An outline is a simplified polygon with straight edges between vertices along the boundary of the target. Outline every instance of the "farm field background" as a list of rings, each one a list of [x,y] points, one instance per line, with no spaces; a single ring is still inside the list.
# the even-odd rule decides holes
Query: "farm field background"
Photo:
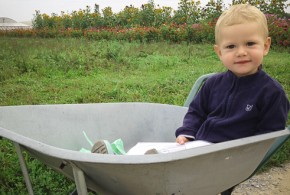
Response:
[[[206,3],[203,1],[179,0],[178,7],[175,11],[171,7],[155,5],[154,0],[150,0],[139,8],[132,5],[124,7],[124,9],[117,13],[113,13],[111,6],[100,10],[99,5],[95,4],[94,8],[87,6],[83,9],[69,13],[62,11],[60,15],[53,13],[49,15],[36,10],[32,23],[33,28],[29,29],[22,29],[4,30],[0,31],[0,37],[35,37],[39,38],[82,37],[92,40],[119,40],[149,42],[169,41],[175,43],[187,42],[192,44],[209,43],[214,43],[214,28],[217,20],[221,13],[230,7],[226,3],[220,0],[215,1],[211,0]],[[262,11],[265,15],[267,19],[269,32],[272,40],[272,45],[289,47],[290,42],[289,29],[290,21],[289,19],[290,15],[286,12],[290,4],[285,0],[271,0],[267,1],[253,0],[249,1],[241,0],[233,0],[231,5],[246,3],[253,5]]]
[[[154,42],[148,43],[105,40],[95,41],[82,38],[75,39],[71,38],[48,39],[36,38],[17,38],[1,37],[0,42],[0,106],[17,105],[22,105],[86,103],[117,102],[149,102],[178,105],[183,105],[194,81],[201,75],[214,72],[220,72],[225,70],[213,50],[212,44],[190,44],[183,42],[178,44],[167,42]],[[5,139],[0,139],[0,158],[1,162],[0,171],[0,194],[22,194],[27,192],[13,144]],[[69,194],[75,187],[73,183],[59,174],[52,171],[37,160],[26,154],[25,158],[28,163],[28,167],[33,186],[36,194]],[[289,48],[281,47],[273,47],[264,61],[264,70],[282,84],[288,96],[290,95],[290,74],[289,70],[290,64]],[[270,161],[266,167],[277,166],[290,160],[290,142],[289,140]]]

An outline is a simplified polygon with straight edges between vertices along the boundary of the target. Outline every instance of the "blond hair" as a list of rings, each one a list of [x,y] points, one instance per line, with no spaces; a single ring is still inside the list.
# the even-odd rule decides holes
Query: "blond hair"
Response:
[[[218,44],[220,40],[220,34],[221,28],[235,25],[240,24],[244,24],[250,22],[255,22],[261,25],[261,29],[263,33],[265,40],[268,36],[268,29],[267,20],[264,14],[257,8],[253,6],[246,4],[236,4],[238,5],[234,5],[229,9],[223,12],[221,16],[219,18],[216,24],[215,31],[215,38],[216,44]]]

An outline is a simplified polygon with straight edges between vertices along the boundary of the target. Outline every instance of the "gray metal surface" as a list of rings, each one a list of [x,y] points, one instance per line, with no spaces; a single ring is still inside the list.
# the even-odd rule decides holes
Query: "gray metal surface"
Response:
[[[220,192],[239,183],[249,177],[257,167],[276,138],[289,135],[289,130],[284,130],[272,133],[235,140],[187,150],[175,153],[151,155],[127,156],[84,153],[78,152],[82,147],[90,148],[81,131],[85,131],[91,140],[104,139],[111,141],[119,138],[123,140],[127,150],[138,142],[143,141],[175,141],[174,130],[182,124],[182,119],[188,108],[178,106],[144,103],[108,103],[106,104],[51,105],[25,106],[14,106],[0,107],[0,136],[7,138],[19,144],[42,162],[72,179],[76,174],[81,181],[83,171],[87,187],[102,194],[193,194],[212,195]],[[60,165],[65,165],[61,170]]]

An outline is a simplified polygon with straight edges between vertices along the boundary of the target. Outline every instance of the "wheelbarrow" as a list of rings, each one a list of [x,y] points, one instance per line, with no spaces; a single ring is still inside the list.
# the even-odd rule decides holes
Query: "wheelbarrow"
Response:
[[[175,194],[181,194],[210,195],[217,194],[240,183],[253,175],[257,170],[290,136],[290,131],[286,129],[261,135],[249,137],[172,153],[151,155],[108,155],[80,152],[80,148],[87,148],[91,147],[83,135],[83,130],[91,140],[104,139],[111,141],[122,138],[126,151],[138,142],[171,142],[175,141],[174,132],[181,125],[189,103],[203,83],[210,75],[206,75],[197,80],[184,106],[179,106],[154,103],[107,103],[85,104],[7,106],[0,107],[0,136],[8,139],[14,142],[23,174],[29,194],[33,194],[33,189],[22,153],[23,149],[54,170],[61,173],[75,182],[78,194],[87,194],[88,190],[101,194],[124,194],[128,195],[145,194],[156,194],[160,195]]]

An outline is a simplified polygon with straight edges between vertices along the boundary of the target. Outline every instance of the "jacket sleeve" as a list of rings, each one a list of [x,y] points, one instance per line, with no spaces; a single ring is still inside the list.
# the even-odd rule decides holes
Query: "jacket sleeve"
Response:
[[[289,106],[289,102],[287,97],[284,91],[282,90],[279,91],[275,90],[268,93],[263,97],[260,116],[259,117],[259,122],[257,126],[257,130],[258,130],[256,134],[268,133],[269,132],[286,129],[285,128],[288,116]]]
[[[202,87],[195,98],[193,100],[190,104],[187,112],[183,120],[183,125],[177,129],[175,133],[176,137],[180,135],[182,135],[190,137],[195,137],[196,134],[198,130],[203,123],[206,119],[207,115],[207,107],[206,103],[209,96],[207,95],[209,91],[208,92],[209,87],[207,85],[207,81]]]

